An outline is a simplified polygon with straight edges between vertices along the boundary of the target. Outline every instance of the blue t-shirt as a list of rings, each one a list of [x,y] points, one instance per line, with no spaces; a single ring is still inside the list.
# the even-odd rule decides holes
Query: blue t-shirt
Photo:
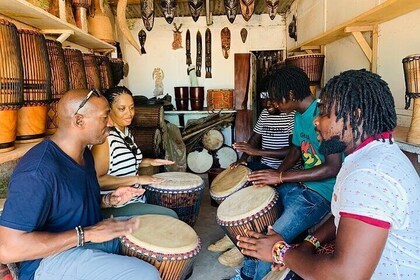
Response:
[[[22,157],[14,171],[10,181],[8,195],[0,221],[0,225],[14,229],[29,232],[37,231],[62,232],[73,229],[79,225],[84,227],[93,225],[102,220],[100,209],[100,189],[97,179],[92,154],[88,148],[84,153],[84,167],[78,164],[66,154],[51,140],[44,140],[29,151]],[[19,280],[34,279],[34,273],[38,267],[41,259],[21,262],[19,269]]]
[[[316,100],[314,100],[310,106],[306,110],[303,114],[296,112],[295,115],[295,122],[292,143],[300,148],[305,170],[322,164],[326,161],[324,155],[319,152],[320,143],[317,138],[317,134],[315,131],[315,127],[313,123],[314,119],[317,117],[319,112]],[[318,181],[312,181],[304,182],[304,185],[320,194],[329,201],[331,201],[332,193],[335,182],[335,176],[330,178]]]

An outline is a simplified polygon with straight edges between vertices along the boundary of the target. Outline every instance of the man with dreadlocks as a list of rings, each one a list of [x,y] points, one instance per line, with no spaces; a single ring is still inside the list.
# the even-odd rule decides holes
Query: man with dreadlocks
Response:
[[[311,94],[309,80],[306,74],[299,68],[292,66],[286,66],[275,71],[269,85],[269,92],[276,107],[283,112],[290,112],[295,111],[293,135],[288,154],[280,165],[277,170],[270,169],[254,171],[248,176],[248,180],[252,182],[256,187],[263,185],[270,185],[275,187],[279,195],[279,201],[281,209],[280,216],[270,230],[268,239],[272,247],[279,239],[292,242],[309,228],[321,222],[324,217],[330,212],[330,204],[335,177],[340,169],[343,156],[341,152],[321,150],[313,122],[318,113],[317,103]],[[239,274],[230,279],[253,279],[260,280],[270,271],[271,262],[256,261],[246,258]],[[292,168],[302,158],[304,170],[293,170]]]
[[[377,75],[364,70],[349,70],[331,79],[321,94],[320,112],[314,123],[322,144],[328,149],[336,151],[344,151],[346,158],[338,175],[331,206],[333,217],[316,231],[312,237],[296,248],[280,239],[274,246],[267,240],[267,236],[250,231],[246,233],[251,237],[239,237],[238,245],[243,248],[242,253],[261,259],[274,262],[277,267],[288,267],[305,279],[418,279],[420,274],[420,179],[415,169],[407,158],[393,142],[392,133],[397,121],[393,97],[387,84]],[[313,255],[313,251],[321,243],[335,239],[335,252],[331,255]]]

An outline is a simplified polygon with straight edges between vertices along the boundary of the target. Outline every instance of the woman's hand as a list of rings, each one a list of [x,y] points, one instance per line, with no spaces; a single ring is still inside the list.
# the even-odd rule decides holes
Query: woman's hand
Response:
[[[138,184],[143,185],[155,184],[159,184],[165,181],[164,179],[159,178],[148,175],[139,175],[138,178]]]
[[[154,166],[171,165],[175,163],[176,162],[164,159],[153,159],[150,161],[150,165]]]
[[[110,194],[110,199],[109,203],[113,206],[117,206],[122,205],[129,201],[134,197],[144,194],[145,190],[142,188],[137,188],[129,186],[127,187],[120,187],[118,188]]]
[[[264,261],[269,262],[273,262],[272,255],[272,249],[275,243],[279,241],[283,240],[282,236],[277,233],[273,230],[271,226],[269,226],[267,235],[255,232],[250,230],[246,230],[245,233],[248,236],[237,236],[238,241],[237,244],[241,249],[242,247],[241,252],[246,255],[257,258]]]

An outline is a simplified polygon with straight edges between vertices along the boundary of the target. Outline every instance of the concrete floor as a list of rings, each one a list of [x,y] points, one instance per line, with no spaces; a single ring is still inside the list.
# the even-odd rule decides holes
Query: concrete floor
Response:
[[[194,227],[195,230],[201,239],[202,243],[202,248],[195,261],[193,275],[188,279],[193,280],[218,280],[227,279],[236,274],[235,269],[233,268],[224,266],[219,263],[217,259],[222,253],[208,251],[207,247],[224,236],[223,232],[219,225],[216,222],[216,214],[217,208],[211,205],[208,184],[207,175],[202,175],[203,180],[206,182],[206,186],[202,203],[198,219]]]

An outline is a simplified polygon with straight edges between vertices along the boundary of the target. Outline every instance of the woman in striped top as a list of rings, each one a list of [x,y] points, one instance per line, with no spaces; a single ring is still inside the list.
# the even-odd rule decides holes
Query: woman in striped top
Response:
[[[110,117],[114,125],[106,141],[102,144],[93,146],[92,151],[95,161],[95,166],[100,186],[104,192],[115,189],[121,186],[127,186],[140,187],[144,184],[154,184],[162,182],[162,180],[148,175],[138,175],[138,167],[157,166],[173,164],[170,160],[144,158],[133,137],[128,128],[131,123],[134,116],[134,103],[131,91],[125,87],[117,86],[106,91],[104,95],[108,101],[110,106]],[[177,217],[176,213],[172,210],[164,207],[144,203],[146,198],[142,195],[130,201],[122,207],[118,208],[105,208],[102,214],[106,217],[112,216],[127,216],[147,214],[163,214]]]

